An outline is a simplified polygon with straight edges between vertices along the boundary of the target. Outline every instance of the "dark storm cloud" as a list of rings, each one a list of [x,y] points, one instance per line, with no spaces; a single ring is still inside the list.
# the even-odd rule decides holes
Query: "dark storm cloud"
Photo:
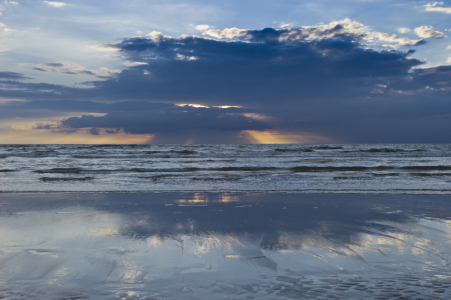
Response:
[[[109,133],[115,133],[122,129],[128,133],[142,133],[173,132],[181,130],[204,129],[224,131],[261,130],[274,128],[274,124],[270,120],[262,121],[251,117],[259,110],[232,107],[228,108],[179,106],[163,103],[152,103],[145,101],[125,101],[108,104],[89,101],[33,101],[27,102],[13,101],[3,106],[0,112],[0,117],[7,117],[13,114],[22,117],[40,117],[48,115],[49,111],[64,112],[107,113],[101,117],[95,117],[91,115],[85,115],[81,117],[75,117],[64,120],[59,124],[36,124],[35,129],[54,129],[62,130],[88,128],[97,128],[89,131],[96,136],[99,132],[98,128],[108,128]]]
[[[91,88],[80,89],[44,84],[30,84],[17,81],[19,77],[0,82],[4,88],[1,94],[35,100],[20,105],[32,109],[107,113],[101,117],[87,116],[63,120],[61,126],[67,129],[92,128],[92,134],[99,133],[98,128],[107,128],[111,134],[121,129],[129,133],[150,133],[173,132],[192,129],[232,131],[277,129],[295,132],[301,130],[321,135],[338,137],[341,141],[358,142],[408,141],[412,142],[431,141],[450,142],[443,129],[451,125],[445,115],[451,114],[451,67],[445,66],[417,70],[424,62],[409,57],[415,51],[375,50],[367,47],[364,40],[366,33],[338,24],[326,28],[310,27],[310,28],[213,31],[209,34],[224,39],[190,36],[171,38],[154,32],[147,38],[129,38],[109,46],[119,50],[123,59],[141,64],[125,69],[114,78],[90,82]],[[199,103],[207,105],[240,105],[241,109],[177,107],[173,103]],[[245,113],[265,115],[273,118],[253,118]],[[98,103],[97,100],[119,101],[113,104]],[[423,40],[409,42],[411,46],[423,44]],[[387,36],[396,40],[400,37]]]
[[[444,91],[451,91],[451,66],[439,66],[439,67],[424,69],[417,69],[412,71],[409,75],[392,82],[390,89],[403,91],[405,92],[410,91],[410,92],[424,89]]]
[[[81,112],[106,113],[118,111],[153,111],[161,109],[169,109],[175,106],[171,104],[161,103],[153,103],[145,101],[122,101],[109,104],[90,101],[75,101],[71,100],[61,101],[37,100],[26,103],[21,102],[11,103],[9,107],[27,107],[37,109],[44,109],[61,111],[68,112],[66,111]]]
[[[98,117],[87,115],[67,119],[61,122],[62,127],[69,128],[85,128],[89,127],[96,128],[123,129],[126,133],[144,134],[149,133],[174,132],[188,129],[192,130],[197,129],[204,129],[224,131],[259,130],[271,129],[275,125],[246,117],[240,110],[234,109],[206,108],[176,107],[173,106],[162,109],[144,110],[119,110],[108,113],[106,116]]]
[[[162,101],[204,101],[210,103],[244,105],[277,105],[284,102],[297,107],[308,101],[334,102],[336,98],[346,98],[357,96],[366,96],[376,84],[383,81],[396,79],[407,74],[411,68],[423,63],[415,59],[407,59],[408,53],[393,51],[376,51],[364,48],[357,42],[361,37],[349,33],[336,36],[312,40],[296,39],[290,35],[285,39],[279,40],[284,30],[264,29],[259,31],[250,31],[242,33],[245,40],[226,41],[195,37],[172,38],[161,36],[150,38],[134,38],[128,39],[111,46],[121,50],[122,54],[132,61],[145,62],[149,65],[140,65],[123,71],[116,79],[94,83],[98,90],[112,97],[151,98]]]

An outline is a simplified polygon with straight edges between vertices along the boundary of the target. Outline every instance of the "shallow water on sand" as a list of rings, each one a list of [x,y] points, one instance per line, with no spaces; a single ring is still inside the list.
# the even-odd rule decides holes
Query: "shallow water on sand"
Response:
[[[269,194],[211,193],[123,194],[0,194],[0,298],[11,299],[281,299],[291,298],[324,299],[451,299],[451,203],[448,196],[427,195]]]

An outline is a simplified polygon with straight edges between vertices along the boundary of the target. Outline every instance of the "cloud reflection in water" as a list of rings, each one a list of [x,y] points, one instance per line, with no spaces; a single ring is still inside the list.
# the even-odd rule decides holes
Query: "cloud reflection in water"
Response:
[[[445,196],[260,194],[1,194],[0,199],[2,209],[0,216],[0,296],[23,295],[45,299],[52,298],[139,299],[165,298],[172,299],[188,298],[223,299],[226,295],[240,300],[249,297],[268,299],[291,297],[320,298],[331,297],[408,297],[427,296],[440,298],[449,297],[451,282],[449,265],[451,260],[449,236],[451,231],[450,206]]]

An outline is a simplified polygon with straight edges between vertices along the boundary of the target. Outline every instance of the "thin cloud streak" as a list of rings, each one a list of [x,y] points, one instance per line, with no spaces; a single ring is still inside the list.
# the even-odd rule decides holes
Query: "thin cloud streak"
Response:
[[[44,1],[45,4],[56,8],[60,8],[65,6],[68,4],[61,2],[56,2],[48,1]]]

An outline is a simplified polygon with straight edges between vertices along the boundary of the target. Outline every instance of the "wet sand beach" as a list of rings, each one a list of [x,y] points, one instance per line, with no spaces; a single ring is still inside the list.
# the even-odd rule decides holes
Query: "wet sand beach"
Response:
[[[0,298],[9,299],[326,299],[449,299],[451,295],[451,204],[447,195],[271,194],[217,193],[57,193],[15,194],[2,193],[0,199]]]

